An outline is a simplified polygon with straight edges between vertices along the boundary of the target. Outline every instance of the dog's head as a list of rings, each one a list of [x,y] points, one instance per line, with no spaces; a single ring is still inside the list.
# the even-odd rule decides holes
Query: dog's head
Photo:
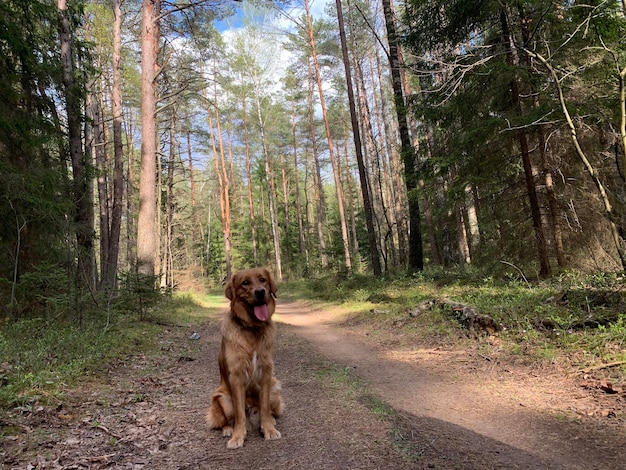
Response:
[[[247,325],[252,325],[262,323],[268,321],[275,311],[275,300],[274,296],[277,289],[276,284],[268,270],[264,268],[255,268],[236,272],[231,278],[225,287],[225,295],[231,302],[231,312]]]

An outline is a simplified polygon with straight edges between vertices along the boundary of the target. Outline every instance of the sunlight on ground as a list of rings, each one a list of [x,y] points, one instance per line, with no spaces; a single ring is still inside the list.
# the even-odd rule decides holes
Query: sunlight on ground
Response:
[[[452,361],[461,363],[470,361],[465,351],[443,350],[435,348],[428,349],[398,350],[387,350],[383,355],[384,359],[408,363],[427,363],[448,364]]]
[[[227,301],[221,293],[215,293],[203,294],[192,292],[181,292],[174,295],[172,299],[171,308],[171,312],[163,312],[168,316],[174,316],[180,321],[192,323],[198,323],[210,319],[219,318],[228,306]]]

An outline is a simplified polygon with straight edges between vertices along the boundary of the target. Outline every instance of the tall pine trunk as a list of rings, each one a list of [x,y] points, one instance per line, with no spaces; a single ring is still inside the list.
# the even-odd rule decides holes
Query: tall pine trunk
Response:
[[[57,4],[59,16],[59,29],[62,71],[62,81],[64,89],[69,141],[69,151],[72,165],[73,181],[73,195],[75,207],[74,218],[77,242],[78,276],[77,282],[91,289],[95,288],[94,237],[94,222],[93,207],[88,168],[89,162],[85,161],[82,145],[81,120],[81,95],[78,84],[75,83],[74,74],[74,56],[72,34],[67,8],[67,0],[58,0]]]
[[[318,244],[321,268],[326,269],[328,266],[328,257],[324,232],[325,210],[325,199],[322,185],[321,174],[321,170],[315,130],[315,116],[313,104],[313,76],[311,62],[309,59],[308,66],[308,92],[309,136],[312,147],[312,157],[314,166],[313,179],[316,208],[316,223],[318,238]]]
[[[309,0],[305,0],[304,4],[305,8],[309,46],[311,47],[311,54],[313,62],[313,66],[319,94],[320,103],[327,139],[329,156],[331,161],[332,166],[340,221],[342,239],[344,251],[344,265],[347,270],[352,270],[352,265],[348,232],[345,211],[345,204],[343,190],[343,186],[340,175],[340,166],[335,155],[325,100],[322,83],[320,68],[318,62],[314,37],[312,22],[309,7]]]
[[[303,222],[303,215],[300,188],[300,178],[298,166],[298,143],[297,132],[296,105],[295,100],[292,103],[292,139],[293,157],[294,179],[294,187],[296,207],[298,228],[298,232],[300,255],[305,256],[306,265],[307,267],[309,262],[308,255],[308,251],[306,247],[306,241]]]
[[[102,278],[103,286],[107,289],[115,289],[118,270],[122,215],[123,209],[124,177],[124,162],[122,128],[122,95],[121,91],[122,83],[121,70],[122,48],[121,43],[122,11],[121,5],[123,0],[114,0],[113,46],[112,63],[112,70],[113,80],[111,94],[111,105],[113,117],[113,144],[114,156],[113,179],[113,194],[110,221],[110,227],[108,248],[106,277]]]
[[[360,185],[363,201],[369,245],[370,259],[373,274],[378,275],[382,274],[374,223],[374,217],[369,190],[369,185],[364,163],[361,140],[355,102],[349,57],[348,52],[341,0],[336,0],[336,4],[338,19],[338,24],[346,79],[348,99],[353,136],[360,181]]]
[[[415,270],[423,270],[423,253],[421,229],[421,217],[418,196],[418,186],[419,176],[415,149],[412,144],[409,130],[406,105],[403,90],[402,77],[400,71],[399,42],[391,0],[382,0],[383,9],[389,47],[389,56],[395,105],[401,144],[401,153],[404,166],[404,176],[409,208],[409,251],[408,268]]]
[[[174,170],[176,162],[176,150],[177,146],[176,131],[176,114],[174,110],[170,116],[169,132],[170,136],[169,155],[169,160],[167,166],[166,194],[165,207],[166,214],[165,221],[165,237],[163,250],[164,252],[164,274],[165,286],[168,288],[173,288],[175,283],[174,278],[173,248],[174,226],[175,203],[174,196]]]
[[[101,101],[102,91],[102,85],[97,86],[95,81],[90,84],[89,90],[90,96],[88,100],[87,112],[91,123],[91,133],[92,139],[91,146],[95,160],[97,171],[96,187],[98,196],[100,252],[101,280],[101,287],[104,287],[104,280],[107,276],[107,271],[109,264],[108,258],[109,250],[108,252],[110,229],[110,211],[108,159],[106,149],[106,141],[103,108]]]
[[[216,128],[214,129],[212,113],[211,108],[207,109],[210,138],[214,158],[215,172],[217,179],[220,204],[220,219],[222,227],[226,273],[225,278],[230,279],[232,272],[231,239],[231,222],[229,184],[223,149],[223,143],[221,135],[221,128],[217,98],[217,83],[216,76],[214,76],[214,99],[212,106],[215,111]],[[214,74],[216,69],[214,63]]]
[[[529,201],[535,236],[535,240],[540,268],[539,274],[542,276],[549,276],[551,271],[548,256],[546,241],[541,217],[541,213],[536,190],[535,177],[531,160],[527,134],[524,129],[517,130],[517,137],[520,149]],[[507,64],[511,67],[517,66],[514,54],[513,41],[505,9],[500,10],[500,17]],[[514,75],[510,83],[510,88],[512,104],[516,113],[521,116],[523,111],[522,110],[518,77]]]
[[[256,229],[255,213],[252,186],[252,178],[248,123],[247,112],[247,98],[244,93],[242,100],[242,116],[244,135],[245,159],[245,167],[247,182],[247,187],[248,209],[250,220],[251,239],[253,255],[253,261],[255,266],[259,265],[258,247]]]
[[[156,86],[157,58],[159,34],[158,21],[160,6],[160,0],[143,0],[142,10],[141,69],[142,96],[141,103],[141,162],[139,192],[139,208],[137,224],[137,272],[146,276],[154,276],[156,267],[158,246],[157,203],[157,159]]]

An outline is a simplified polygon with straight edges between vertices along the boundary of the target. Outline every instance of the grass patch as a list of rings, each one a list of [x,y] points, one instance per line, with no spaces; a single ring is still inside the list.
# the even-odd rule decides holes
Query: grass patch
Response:
[[[424,344],[436,345],[457,343],[468,335],[451,313],[441,308],[426,312],[416,318],[410,318],[407,311],[425,301],[444,298],[473,307],[478,313],[490,316],[500,327],[498,353],[516,356],[519,361],[548,363],[563,359],[580,368],[606,361],[621,361],[626,357],[626,293],[623,275],[613,273],[586,275],[569,272],[547,281],[526,282],[513,275],[498,279],[491,275],[483,276],[470,270],[456,271],[429,270],[414,276],[335,276],[288,283],[280,287],[283,296],[324,303],[340,304],[342,308],[353,313],[347,323],[368,327],[372,335],[392,335],[397,338],[409,336]]]
[[[78,381],[95,374],[102,366],[129,355],[146,354],[156,351],[157,345],[155,339],[165,325],[179,325],[184,326],[203,323],[210,316],[216,314],[223,303],[223,296],[201,296],[186,294],[162,297],[144,316],[143,321],[139,321],[137,315],[118,310],[112,311],[91,312],[88,318],[83,317],[80,321],[69,317],[21,319],[0,324],[0,408],[21,407],[27,410],[37,403],[45,404],[62,397],[63,391]]]

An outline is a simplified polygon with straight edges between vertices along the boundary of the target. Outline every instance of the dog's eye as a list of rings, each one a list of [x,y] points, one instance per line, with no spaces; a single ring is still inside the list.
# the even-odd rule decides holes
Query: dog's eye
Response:
[[[247,280],[242,281],[242,285],[245,286],[249,285],[250,283],[250,281],[246,279]]]
[[[267,281],[266,280],[264,277],[262,277],[258,280],[263,283]]]

